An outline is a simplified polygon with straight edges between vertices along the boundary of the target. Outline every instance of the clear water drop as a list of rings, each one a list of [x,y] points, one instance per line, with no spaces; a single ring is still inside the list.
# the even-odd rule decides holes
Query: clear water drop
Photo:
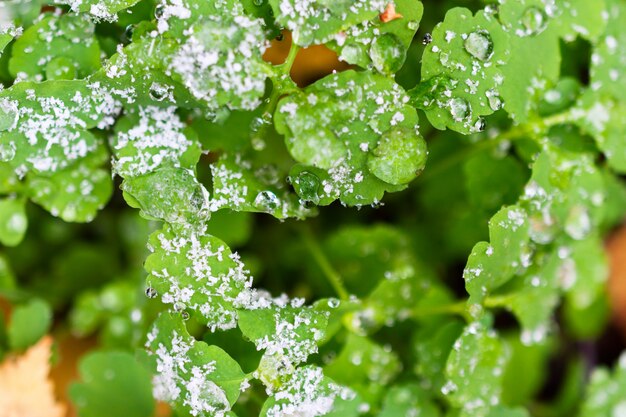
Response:
[[[426,45],[430,44],[433,40],[431,33],[426,33],[423,38],[422,40],[422,44],[425,45]]]
[[[486,123],[484,118],[480,117],[475,123],[472,130],[475,132],[482,132],[484,131],[486,127]]]
[[[565,222],[565,231],[570,237],[576,240],[581,240],[588,236],[592,229],[591,219],[587,208],[581,205],[575,205],[570,211]]]
[[[182,312],[186,307],[185,304],[184,304],[180,302],[175,302],[173,306],[174,311],[178,312]]]
[[[264,2],[264,0],[253,0],[253,4],[256,6],[262,6]]]
[[[158,295],[158,294],[157,290],[152,287],[148,287],[147,289],[146,287],[145,293],[148,298],[153,299],[157,297]]]
[[[0,143],[0,161],[2,162],[6,162],[10,161],[15,157],[16,151],[16,147],[14,143],[12,142],[3,142],[5,143]]]
[[[129,42],[132,40],[132,36],[135,29],[136,25],[132,24],[128,25],[127,25],[124,31],[124,40],[128,42]]]
[[[160,4],[156,6],[154,14],[156,19],[160,19],[163,15],[165,10],[165,6],[162,4]]]
[[[419,27],[419,22],[415,21],[409,21],[407,24],[408,29],[414,31],[418,29]]]
[[[557,230],[554,218],[548,213],[538,213],[529,217],[530,226],[529,233],[531,239],[535,242],[543,245],[551,243],[555,238]]]
[[[319,195],[319,191],[321,184],[319,177],[311,172],[307,171],[303,171],[295,178],[294,184],[297,188],[297,191],[301,198],[305,203],[309,202],[315,205],[319,203],[320,199]]]
[[[189,320],[190,316],[190,315],[187,311],[183,311],[181,312],[181,316],[185,321]]]
[[[164,85],[159,83],[154,82],[150,87],[149,92],[150,97],[154,100],[157,101],[163,101],[166,96],[168,92],[168,88]]]
[[[406,53],[402,41],[395,35],[391,33],[386,33],[375,39],[370,48],[369,55],[375,67],[379,72],[388,73],[395,73],[401,68],[404,62]]]
[[[536,35],[544,31],[547,25],[547,17],[544,11],[537,7],[533,6],[526,9],[523,14],[521,20],[523,25],[525,29],[525,35]]]
[[[280,200],[273,192],[269,191],[262,191],[257,194],[255,199],[254,204],[258,209],[265,211],[272,212],[280,207]]]
[[[336,298],[329,298],[328,301],[328,306],[331,308],[335,308],[339,307],[340,303],[340,300]]]
[[[498,92],[494,89],[489,89],[485,94],[487,98],[489,105],[489,106],[493,111],[497,111],[501,109],[503,105],[502,99],[500,97]]]
[[[463,120],[468,116],[470,108],[466,100],[456,97],[458,98],[453,98],[448,101],[448,105],[451,114],[454,120],[458,122]]]
[[[362,56],[363,52],[359,46],[352,44],[346,44],[341,51],[340,59],[345,62],[352,63],[359,62],[361,56]]]
[[[17,102],[10,101],[5,99],[6,100],[0,100],[0,131],[4,131],[9,130],[15,128],[19,117],[19,113],[18,109]]]
[[[489,33],[483,29],[469,34],[464,43],[464,46],[467,52],[474,57],[482,61],[489,61],[493,55],[493,42]]]

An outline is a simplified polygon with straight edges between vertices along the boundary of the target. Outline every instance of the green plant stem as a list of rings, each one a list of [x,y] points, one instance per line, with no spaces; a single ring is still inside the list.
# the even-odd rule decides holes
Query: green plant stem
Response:
[[[341,300],[349,300],[349,294],[344,285],[341,277],[333,267],[316,240],[308,228],[303,227],[299,229],[304,243],[311,254],[322,271],[324,275]]]
[[[422,307],[416,308],[412,310],[412,317],[413,319],[437,315],[445,314],[448,315],[460,315],[467,321],[471,320],[467,311],[467,303],[464,301],[459,301],[459,302],[448,304]]]

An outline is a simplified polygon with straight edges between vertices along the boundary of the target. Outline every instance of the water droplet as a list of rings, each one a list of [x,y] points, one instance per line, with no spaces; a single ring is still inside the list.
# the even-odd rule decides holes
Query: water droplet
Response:
[[[530,224],[529,234],[531,239],[538,244],[548,244],[554,240],[556,232],[556,224],[553,217],[549,213],[540,213],[530,216],[529,220]]]
[[[469,34],[464,43],[464,46],[467,52],[474,57],[482,61],[487,61],[493,56],[493,42],[489,33],[483,29]]]
[[[320,198],[318,193],[321,185],[320,179],[314,174],[308,171],[302,171],[296,178],[294,184],[298,188],[296,190],[304,202],[310,202],[318,205]]]
[[[14,143],[12,142],[5,143],[7,142],[3,143],[0,143],[0,161],[5,162],[11,161],[15,156],[16,152],[16,147]]]
[[[256,117],[251,121],[250,128],[250,139],[252,148],[257,151],[262,151],[266,146],[265,138],[266,130],[271,125],[272,121],[272,117],[270,114],[266,114],[261,117]]]
[[[328,301],[328,306],[331,308],[337,308],[340,304],[340,300],[336,298],[329,298]]]
[[[352,63],[359,62],[360,58],[363,54],[362,49],[358,46],[354,44],[346,44],[341,51],[340,59],[345,62]]]
[[[154,14],[156,19],[160,19],[163,15],[165,10],[165,6],[162,4],[160,4],[156,6]]]
[[[448,105],[451,114],[454,120],[458,122],[463,120],[468,116],[470,108],[466,100],[456,97],[458,98],[453,98],[448,101]]]
[[[132,36],[136,25],[132,24],[126,26],[124,33],[124,40],[128,42],[129,42],[132,40]]]
[[[16,125],[19,117],[19,113],[18,109],[17,102],[5,99],[0,101],[0,131],[4,131],[13,129]]]
[[[485,94],[488,100],[489,106],[491,110],[496,111],[501,109],[503,104],[498,92],[494,89],[489,89]]]
[[[591,232],[592,226],[590,216],[587,208],[581,205],[576,205],[571,209],[565,222],[565,231],[570,237],[576,240],[582,240]]]
[[[376,69],[381,72],[388,73],[395,73],[401,68],[404,62],[406,53],[402,41],[395,35],[391,33],[386,33],[375,39],[370,48],[369,55]]]
[[[148,298],[153,299],[157,297],[158,295],[158,294],[157,290],[152,287],[148,287],[147,289],[146,287],[145,293]]]
[[[185,308],[185,304],[184,304],[180,302],[175,302],[173,306],[174,311],[178,312],[182,312]]]
[[[187,311],[183,311],[181,312],[181,316],[185,321],[189,320],[190,316],[190,315]]]
[[[278,34],[275,38],[276,41],[282,41],[284,40],[284,36],[282,32]]]
[[[253,0],[253,4],[256,6],[262,6],[264,4],[264,0]]]
[[[430,33],[426,33],[423,38],[422,41],[423,45],[427,45],[431,43],[433,39],[431,34]]]
[[[149,94],[152,99],[156,101],[163,101],[163,100],[166,96],[168,92],[168,88],[164,85],[159,83],[153,82],[149,90]]]
[[[408,29],[414,31],[416,31],[419,27],[419,22],[415,21],[409,21],[407,24]]]
[[[473,131],[476,132],[482,132],[484,131],[486,127],[486,123],[484,118],[480,117],[476,122],[473,127]]]
[[[255,199],[254,204],[258,209],[265,211],[272,212],[280,207],[280,201],[278,197],[274,193],[270,191],[262,191],[257,194]]]
[[[544,31],[547,25],[547,17],[544,11],[537,7],[533,6],[526,9],[522,16],[522,23],[526,30],[524,34],[527,36],[532,35],[536,35]]]

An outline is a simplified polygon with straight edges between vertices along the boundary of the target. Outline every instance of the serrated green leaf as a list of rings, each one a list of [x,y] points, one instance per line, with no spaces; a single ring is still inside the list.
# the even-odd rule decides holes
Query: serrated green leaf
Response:
[[[163,165],[169,165],[179,168],[194,169],[200,157],[201,149],[194,131],[186,127],[175,112],[175,107],[160,108],[155,106],[139,107],[137,113],[126,113],[124,117],[117,122],[115,128],[116,134],[110,138],[110,144],[114,155],[113,164],[113,170],[122,177],[128,177],[139,176],[154,171]]]
[[[354,397],[354,393],[350,390],[340,386],[324,375],[321,368],[314,366],[306,366],[296,369],[289,381],[281,387],[281,389],[268,399],[264,404],[260,414],[261,417],[278,417],[288,415],[296,415],[306,413],[307,416],[314,417],[326,415],[331,415],[334,408],[339,406],[341,402],[348,401]],[[340,416],[350,416],[355,415],[355,410],[351,411]]]
[[[25,304],[16,307],[12,313],[10,322],[7,330],[8,334],[10,348],[16,350],[23,350],[33,345],[48,332],[52,322],[52,312],[49,305],[45,302],[39,299],[33,298]]]
[[[13,45],[11,57],[9,61],[9,70],[12,76],[20,80],[33,81],[40,81],[44,79],[52,80],[84,78],[100,68],[100,47],[94,35],[95,25],[84,16],[72,14],[66,14],[58,15],[48,14],[24,32]]]
[[[547,365],[553,349],[550,342],[547,343],[535,344],[531,346],[524,345],[520,340],[517,334],[511,334],[506,337],[505,342],[508,346],[511,352],[511,357],[505,369],[503,380],[502,402],[510,406],[515,406],[528,404],[537,394],[542,387],[546,380],[547,374],[543,371]]]
[[[124,415],[130,417],[150,417],[155,409],[155,403],[152,396],[151,375],[133,356],[125,352],[110,351],[92,353],[83,358],[79,365],[79,371],[83,382],[74,383],[70,388],[70,395],[77,407],[81,416],[88,417],[103,417],[111,415]],[[118,401],[121,397],[125,401]]]
[[[462,409],[462,416],[480,417],[489,415],[490,409],[498,404],[501,392],[504,367],[508,359],[508,353],[493,330],[478,321],[468,325],[455,343],[446,365],[446,375],[449,381],[442,387],[442,391],[452,405]]]
[[[382,12],[387,4],[386,0],[330,0],[314,1],[308,0],[304,2],[297,0],[269,0],[277,22],[292,32],[293,40],[297,45],[306,46],[313,44],[322,44],[330,41],[341,33],[353,26],[373,19]]]
[[[124,198],[131,207],[140,208],[142,216],[151,219],[160,219],[172,224],[198,224],[210,218],[208,192],[197,179],[193,171],[188,169],[171,167],[166,165],[159,168],[154,171],[144,175],[126,178],[121,187],[124,193]]]
[[[470,295],[470,302],[480,303],[492,290],[496,289],[510,280],[516,272],[526,266],[529,261],[529,221],[526,213],[520,206],[512,206],[502,209],[492,217],[489,223],[490,242],[480,242],[473,247],[463,274],[467,290]]]
[[[174,309],[191,314],[200,322],[214,329],[228,329],[235,326],[237,314],[235,307],[238,297],[242,292],[250,287],[250,279],[238,255],[231,252],[224,242],[213,236],[199,234],[193,231],[183,230],[176,231],[170,226],[151,234],[149,241],[153,253],[146,259],[144,267],[149,274],[146,284],[159,295],[164,303],[172,305]]]
[[[56,172],[50,176],[36,175],[28,175],[26,181],[31,200],[40,205],[53,215],[61,218],[67,222],[90,222],[95,218],[99,210],[103,208],[109,200],[113,192],[113,184],[110,172],[102,168],[92,166],[87,163],[79,163],[79,164]]]
[[[618,417],[626,412],[626,400],[624,396],[626,389],[626,355],[622,354],[615,368],[612,373],[608,370],[604,368],[599,368],[593,372],[590,383],[586,390],[585,398],[582,405],[579,415],[581,417],[596,417],[613,416]]]
[[[0,201],[0,243],[6,246],[16,246],[22,241],[26,232],[28,225],[28,221],[25,210],[25,201],[21,199],[9,198],[2,198]]]
[[[288,96],[281,101],[275,114],[276,130],[285,136],[285,143],[293,158],[308,167],[301,167],[291,173],[292,182],[302,198],[321,205],[326,205],[338,198],[346,205],[362,205],[380,201],[385,191],[390,192],[401,190],[425,166],[426,154],[425,145],[417,130],[417,114],[407,103],[409,99],[403,90],[390,79],[364,72],[347,71],[328,76],[308,87],[301,93]],[[300,185],[302,172],[307,172],[316,186],[309,192]],[[401,149],[405,152],[393,157],[393,151]]]
[[[438,129],[449,128],[464,134],[484,130],[482,117],[491,114],[500,107],[500,90],[503,79],[501,69],[509,58],[509,36],[502,28],[493,14],[481,11],[474,16],[468,9],[454,8],[447,12],[445,20],[434,29],[432,35],[433,41],[424,51],[421,75],[426,82],[434,77],[447,77],[447,88],[424,91],[419,87],[411,92],[414,104],[425,111],[431,123]]]
[[[240,395],[241,387],[246,378],[238,363],[219,347],[196,341],[186,330],[182,317],[178,314],[162,313],[156,321],[148,337],[147,347],[156,361],[157,374],[153,379],[153,394],[157,399],[171,403],[178,414],[208,417],[229,411]]]
[[[377,16],[370,20],[350,27],[327,45],[337,52],[340,60],[365,68],[374,68],[380,72],[387,73],[395,73],[401,68],[405,61],[408,50],[418,28],[423,12],[423,6],[420,1],[412,0],[398,0],[393,3],[397,16],[391,20],[384,22]]]

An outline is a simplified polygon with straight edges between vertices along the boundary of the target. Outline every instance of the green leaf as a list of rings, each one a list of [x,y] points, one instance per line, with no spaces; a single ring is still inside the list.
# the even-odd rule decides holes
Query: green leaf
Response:
[[[52,322],[52,312],[48,304],[41,300],[33,298],[25,304],[17,306],[12,313],[10,322],[7,330],[8,334],[10,348],[16,350],[23,350],[33,345],[48,332]]]
[[[408,416],[412,415],[424,417],[439,417],[440,413],[438,408],[424,389],[415,384],[405,384],[390,387],[386,394],[382,408],[376,417],[385,417]]]
[[[404,91],[390,79],[364,72],[346,71],[328,76],[306,88],[303,92],[282,99],[275,114],[276,130],[285,136],[285,142],[291,155],[304,166],[291,171],[292,183],[302,199],[325,206],[338,198],[346,205],[363,205],[380,201],[385,191],[392,192],[401,190],[424,167],[426,159],[426,147],[416,128],[418,121],[416,111],[406,104],[409,100]]]
[[[484,130],[484,124],[480,116],[489,115],[500,108],[501,102],[499,97],[502,80],[501,68],[509,60],[509,36],[502,28],[493,14],[481,10],[474,17],[469,9],[456,8],[448,10],[444,21],[435,27],[432,34],[433,41],[424,51],[421,74],[426,83],[435,77],[445,77],[448,88],[423,91],[423,86],[411,91],[414,104],[425,111],[430,122],[438,129],[448,128],[465,134]]]
[[[101,140],[88,130],[97,127],[103,129],[113,122],[113,117],[119,110],[118,103],[97,84],[91,84],[82,80],[59,80],[40,83],[20,82],[7,89],[0,92],[0,143],[2,144],[3,160],[11,164],[19,176],[32,172],[47,175],[70,166],[80,160],[94,154],[102,153],[104,145]]]
[[[80,360],[79,371],[83,382],[74,383],[70,387],[69,393],[81,416],[86,417],[103,417],[111,415],[124,415],[130,417],[151,417],[154,411],[155,404],[152,394],[151,375],[133,356],[125,352],[108,351],[91,353]],[[118,401],[121,397],[125,401]]]
[[[230,249],[218,238],[188,230],[176,230],[171,227],[166,227],[150,235],[149,244],[153,252],[146,260],[144,266],[148,273],[147,284],[160,296],[162,301],[179,311],[185,310],[185,314],[193,314],[198,321],[214,329],[218,328],[223,330],[235,327],[237,315],[235,308],[238,297],[251,286],[251,281],[237,253],[231,253]]]
[[[591,381],[586,390],[585,398],[579,414],[580,417],[590,417],[619,416],[626,411],[626,401],[623,394],[626,389],[626,355],[622,354],[617,365],[612,373],[608,370],[604,368],[596,369],[592,375]]]
[[[121,186],[127,203],[132,207],[141,209],[141,215],[149,219],[160,219],[172,224],[198,224],[208,220],[210,215],[209,210],[208,192],[197,179],[193,171],[182,168],[177,168],[165,165],[147,174],[135,177],[126,178]]]
[[[169,107],[161,108],[154,106],[139,107],[138,112],[128,112],[116,124],[115,128],[116,134],[109,140],[114,155],[113,170],[122,177],[128,177],[139,176],[157,170],[160,166],[169,165],[179,168],[194,169],[200,157],[201,149],[194,131],[186,127],[180,118],[175,112],[176,107]]]
[[[179,314],[162,313],[158,318],[149,334],[147,346],[151,353],[151,357],[155,360],[157,373],[153,379],[153,393],[156,399],[171,403],[178,414],[208,417],[227,412],[238,399],[242,386],[247,380],[238,363],[219,347],[196,341],[186,330],[183,320]]]
[[[489,415],[490,409],[498,403],[502,388],[503,371],[509,356],[507,351],[494,331],[481,322],[473,322],[466,327],[463,333],[455,343],[447,362],[445,370],[448,382],[442,387],[442,391],[453,406],[462,408],[462,416],[480,417]]]
[[[350,387],[360,393],[363,398],[369,399],[373,396],[377,397],[381,395],[385,387],[389,385],[401,370],[401,363],[396,354],[373,342],[366,337],[349,334],[341,351],[335,359],[324,367],[325,374],[337,382]]]
[[[270,307],[257,309],[239,310],[238,315],[238,325],[245,337],[256,345],[257,349],[265,351],[258,370],[260,379],[269,387],[275,387],[281,385],[289,375],[293,373],[295,366],[306,361],[308,357],[318,351],[318,343],[323,339],[328,322],[328,312],[319,310],[309,307],[299,307],[297,298],[290,305],[284,306],[277,305]]]
[[[0,29],[0,58],[3,52],[6,47],[15,37],[20,36],[23,32],[22,28],[17,28],[11,24],[4,24]]]
[[[489,223],[490,242],[480,242],[475,245],[468,259],[463,275],[470,298],[470,302],[480,303],[489,293],[509,281],[517,271],[528,266],[529,258],[529,221],[526,213],[520,206],[511,206],[502,209],[492,217]]]
[[[382,12],[387,4],[386,0],[341,0],[335,1],[329,0],[300,2],[299,0],[269,0],[277,22],[292,32],[293,40],[297,45],[306,46],[313,44],[322,44],[328,42],[353,26],[373,19]]]
[[[68,4],[71,6],[72,10],[76,12],[87,13],[97,20],[103,20],[111,22],[118,20],[116,14],[121,11],[131,7],[141,0],[83,0],[79,1],[71,0],[62,0],[58,2]]]
[[[337,52],[340,60],[369,69],[374,68],[380,72],[387,73],[395,73],[401,68],[405,61],[408,50],[419,26],[423,13],[423,6],[420,1],[410,0],[398,0],[393,3],[397,14],[402,16],[384,23],[378,15],[370,20],[350,27],[345,31],[335,37],[335,39],[328,43],[329,47]]]
[[[13,46],[11,58],[9,62],[9,70],[12,76],[20,80],[39,81],[44,79],[53,80],[83,78],[100,69],[100,47],[94,35],[95,25],[84,16],[72,14],[53,15],[48,13],[34,25],[25,30],[22,36],[17,39]]]
[[[25,201],[21,199],[8,198],[4,198],[0,200],[0,243],[6,246],[17,246],[23,239],[28,226],[28,221],[25,210]]]
[[[505,369],[503,380],[502,402],[510,406],[515,406],[528,404],[537,394],[545,384],[547,375],[544,371],[549,364],[548,363],[552,350],[551,343],[535,344],[531,346],[524,345],[519,339],[518,334],[512,334],[505,338],[505,342],[511,351],[511,357]]]
[[[297,369],[289,381],[285,384],[265,402],[260,414],[261,417],[276,417],[288,415],[306,415],[312,417],[327,415],[336,407],[338,408],[341,402],[354,398],[354,393],[350,390],[337,384],[324,375],[321,368],[314,366],[306,366]],[[344,416],[350,416],[355,414],[351,413],[340,414]]]
[[[31,200],[40,205],[52,214],[59,217],[67,222],[90,222],[95,218],[99,210],[103,208],[109,200],[113,192],[113,182],[109,171],[92,165],[88,163],[79,163],[79,164],[56,172],[50,176],[37,175],[33,174],[27,176],[27,184]]]

